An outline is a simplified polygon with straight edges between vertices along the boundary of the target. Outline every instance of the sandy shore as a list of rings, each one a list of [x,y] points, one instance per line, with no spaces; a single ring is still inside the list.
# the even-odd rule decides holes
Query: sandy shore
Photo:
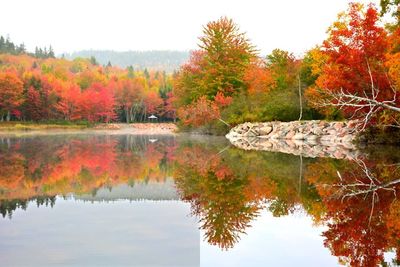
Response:
[[[44,129],[24,129],[6,130],[2,131],[0,127],[0,135],[21,135],[52,134],[60,134],[64,133],[68,134],[81,133],[87,133],[110,134],[124,134],[147,135],[174,135],[177,130],[177,126],[172,123],[134,123],[130,124],[118,123],[109,123],[107,124],[99,124],[91,128],[78,129],[72,128],[68,129],[52,128],[51,127]]]
[[[116,123],[111,123],[109,124],[101,124],[94,127],[93,129],[98,130],[105,130],[120,131],[125,133],[138,134],[155,134],[153,135],[162,134],[174,134],[177,130],[177,126],[172,123],[134,123],[130,124]]]

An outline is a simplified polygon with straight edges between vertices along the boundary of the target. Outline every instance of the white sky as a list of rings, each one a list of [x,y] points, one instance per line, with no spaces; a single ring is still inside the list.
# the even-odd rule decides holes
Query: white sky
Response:
[[[346,9],[350,0],[241,0],[139,0],[34,0],[3,0],[0,5],[0,35],[10,35],[11,39],[18,43],[24,42],[29,50],[33,50],[35,46],[47,46],[51,44],[57,54],[86,49],[104,49],[121,51],[132,50],[190,50],[196,48],[203,25],[224,15],[234,19],[234,20],[263,54],[269,53],[273,48],[279,48],[293,52],[298,55],[319,43],[325,38],[327,27],[336,19],[337,13]],[[376,4],[380,0],[373,0]],[[370,2],[365,0],[361,2]]]

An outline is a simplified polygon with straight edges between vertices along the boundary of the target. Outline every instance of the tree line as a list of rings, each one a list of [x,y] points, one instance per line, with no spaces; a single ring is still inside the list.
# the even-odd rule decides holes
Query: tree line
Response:
[[[383,1],[381,11],[373,4],[365,5],[358,3],[351,3],[346,11],[339,14],[337,19],[328,30],[328,37],[320,44],[306,52],[300,59],[287,51],[276,49],[265,57],[259,56],[256,48],[239,28],[231,19],[223,17],[204,26],[198,50],[192,52],[190,59],[180,70],[176,77],[174,87],[178,115],[184,127],[201,127],[209,132],[224,132],[231,126],[248,121],[269,121],[273,120],[288,121],[303,119],[340,119],[349,118],[358,119],[360,129],[373,125],[383,127],[400,127],[400,100],[398,96],[400,89],[400,31],[396,9],[399,4],[395,1]],[[395,22],[383,27],[382,16],[389,12],[394,18]]]
[[[175,73],[170,75],[160,71],[138,70],[130,65],[124,69],[112,66],[110,62],[102,67],[93,56],[89,59],[78,58],[71,60],[48,57],[49,50],[37,50],[36,56],[28,53],[3,52],[0,56],[0,120],[46,120],[59,119],[71,121],[85,120],[92,122],[126,121],[145,121],[151,113],[165,120],[174,120],[178,117],[183,128],[201,128],[210,133],[225,133],[231,126],[248,121],[269,121],[273,120],[288,121],[306,119],[359,119],[359,130],[371,126],[386,128],[400,128],[400,44],[400,30],[396,1],[383,1],[380,9],[372,4],[351,3],[346,11],[339,14],[337,19],[328,30],[328,37],[319,45],[310,49],[300,58],[287,51],[276,49],[265,57],[259,56],[258,50],[231,19],[224,17],[208,23],[203,29],[198,49],[191,52],[190,59]],[[394,22],[383,27],[382,17],[386,14],[391,14]],[[2,46],[22,50],[6,40]]]
[[[34,57],[39,58],[55,58],[54,50],[50,44],[49,48],[45,47],[43,48],[39,47],[35,47],[35,51],[36,52],[32,53],[27,52],[24,42],[19,45],[11,41],[9,37],[6,37],[0,36],[0,54],[5,53],[14,54],[12,55],[28,54]]]
[[[25,52],[17,53],[4,52],[0,54],[0,121],[6,120],[37,121],[52,121],[56,120],[67,121],[107,122],[116,121],[132,122],[137,121],[141,122],[148,121],[149,115],[155,115],[160,120],[174,120],[176,115],[173,107],[172,76],[161,71],[143,70],[136,70],[131,66],[124,69],[110,65],[100,66],[95,58],[78,58],[71,61],[61,58],[55,58],[48,53],[55,53],[46,49],[36,49],[37,57]]]

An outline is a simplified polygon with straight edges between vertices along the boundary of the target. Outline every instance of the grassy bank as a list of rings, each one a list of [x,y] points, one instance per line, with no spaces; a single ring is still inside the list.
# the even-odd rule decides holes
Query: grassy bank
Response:
[[[65,122],[57,122],[59,121],[51,122],[17,122],[13,121],[11,122],[0,122],[0,131],[24,131],[39,130],[58,129],[62,129],[69,130],[67,129],[76,130],[90,128],[94,126],[95,125],[84,122],[77,123]]]

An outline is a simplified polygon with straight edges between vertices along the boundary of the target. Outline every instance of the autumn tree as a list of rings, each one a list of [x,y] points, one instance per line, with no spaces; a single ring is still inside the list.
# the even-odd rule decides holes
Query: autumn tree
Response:
[[[140,101],[142,101],[144,92],[144,86],[142,82],[137,77],[132,79],[128,79],[112,82],[111,82],[110,86],[115,88],[115,92],[116,102],[125,113],[125,119],[127,123],[134,120],[135,114],[137,110]]]
[[[262,120],[271,121],[269,120],[290,121],[300,119],[309,119],[318,118],[318,115],[313,112],[307,104],[303,97],[303,92],[306,86],[306,79],[303,80],[302,69],[303,63],[302,59],[298,59],[290,52],[279,49],[274,49],[271,54],[267,55],[265,62],[269,77],[269,84],[264,95],[259,95],[258,99],[263,99],[262,103],[258,111],[261,114]]]
[[[164,104],[163,100],[160,96],[158,92],[151,91],[147,93],[144,100],[145,110],[145,114],[153,114],[157,115],[161,114],[161,110],[162,110]]]
[[[197,101],[192,103],[188,105],[183,108],[178,109],[178,115],[179,117],[185,125],[192,125],[196,127],[204,125],[216,119],[220,118],[220,111],[217,105],[212,101],[208,100],[205,96],[201,96]]]
[[[110,88],[107,87],[99,83],[94,83],[82,93],[82,97],[78,105],[80,117],[85,119],[90,122],[109,122],[115,118],[115,114],[114,110],[115,104],[115,100]]]
[[[6,114],[6,120],[9,121],[11,117],[12,112],[16,111],[17,107],[22,103],[23,82],[19,78],[16,73],[12,72],[8,72],[2,73],[0,71],[0,119],[2,122]]]
[[[167,93],[166,96],[164,104],[164,116],[169,119],[176,121],[177,113],[176,115],[176,110],[174,104],[176,100],[176,97],[172,91],[171,91]]]
[[[390,46],[388,36],[384,28],[380,26],[378,10],[372,5],[364,6],[358,3],[352,3],[346,13],[341,13],[335,23],[328,30],[329,38],[323,42],[322,50],[326,58],[321,74],[316,81],[316,87],[308,93],[319,95],[316,105],[323,108],[333,106],[341,109],[348,116],[356,115],[364,120],[364,124],[381,119],[381,116],[385,110],[395,111],[398,104],[396,89],[392,86],[385,63]]]
[[[204,94],[210,99],[219,92],[229,96],[239,92],[245,90],[243,78],[248,65],[255,56],[255,49],[250,43],[244,33],[240,32],[238,26],[230,19],[223,17],[218,20],[208,23],[203,30],[203,35],[200,39],[200,48],[205,51],[204,58],[205,62],[203,71],[204,75],[203,81],[208,85]]]
[[[218,20],[208,23],[203,30],[203,35],[200,39],[199,50],[192,53],[190,60],[187,64],[182,67],[175,81],[175,93],[177,97],[177,102],[182,106],[194,103],[199,100],[199,104],[203,107],[207,107],[205,100],[214,101],[215,96],[219,93],[225,96],[233,96],[246,91],[247,89],[244,78],[247,68],[255,56],[255,50],[246,37],[244,33],[240,32],[238,26],[230,19],[223,17]],[[195,120],[207,122],[204,120]]]

